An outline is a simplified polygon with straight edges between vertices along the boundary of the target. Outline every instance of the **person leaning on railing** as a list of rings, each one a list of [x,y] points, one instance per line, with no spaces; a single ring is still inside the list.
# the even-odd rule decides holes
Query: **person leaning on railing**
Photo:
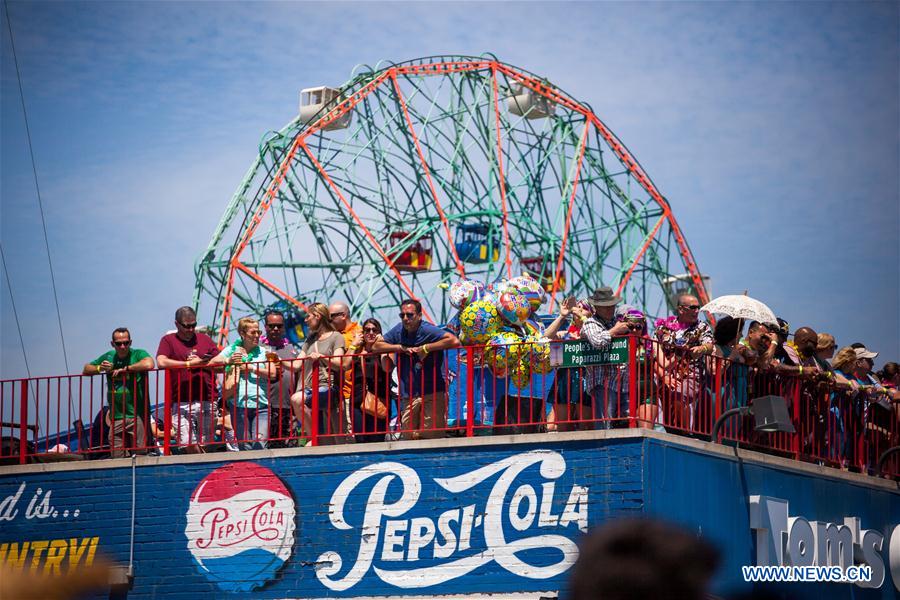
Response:
[[[763,370],[767,369],[774,356],[777,343],[774,338],[774,334],[772,330],[775,327],[756,321],[751,321],[748,327],[747,335],[742,339],[740,343],[752,350],[755,354],[755,360],[752,361],[752,366],[759,370]]]
[[[856,396],[860,386],[855,380],[858,359],[854,348],[847,346],[839,350],[832,360],[832,371],[834,380],[829,400],[829,409],[833,432],[829,447],[829,459],[841,462],[841,466],[846,468],[853,463],[856,449],[852,437],[862,428],[862,408]]]
[[[344,337],[345,355],[354,354],[363,344],[361,324],[350,319],[350,307],[343,301],[334,301],[329,306],[329,316],[334,329]],[[341,373],[342,380],[341,385],[341,394],[344,405],[348,407],[351,403],[353,387],[353,372],[348,368]],[[352,415],[342,415],[348,423],[342,423],[344,432],[352,422]]]
[[[896,414],[892,405],[895,396],[890,389],[883,386],[872,374],[873,361],[879,353],[869,351],[865,346],[843,348],[834,359],[834,363],[836,380],[840,383],[847,382],[853,395],[853,410],[854,427],[850,430],[856,432],[864,441],[864,454],[857,457],[857,462],[870,469],[874,467],[880,453],[897,442]]]
[[[259,345],[261,332],[257,320],[252,317],[244,317],[238,321],[238,331],[240,339],[229,345],[209,362],[210,366],[226,365],[223,388],[222,402],[228,406],[235,435],[240,450],[266,449],[269,435],[269,403],[268,390],[280,378],[281,370],[280,361],[267,361],[264,348]]]
[[[281,375],[269,388],[269,422],[270,436],[269,447],[286,447],[296,444],[296,439],[292,437],[292,414],[290,398],[296,387],[300,368],[300,349],[292,343],[287,336],[285,318],[282,312],[270,309],[263,317],[265,332],[260,338],[260,343],[269,357],[274,354],[281,363]]]
[[[169,370],[167,377],[170,385],[172,417],[177,444],[189,453],[203,452],[203,446],[214,443],[217,414],[217,392],[213,370],[205,367],[220,350],[208,335],[197,331],[197,315],[190,306],[183,306],[175,311],[176,332],[165,335],[161,338],[157,352],[157,363],[160,368]]]
[[[129,330],[123,326],[113,330],[111,344],[114,350],[108,351],[84,366],[83,375],[107,374],[107,399],[110,409],[109,416],[110,424],[109,437],[110,453],[113,458],[125,456],[128,452],[146,448],[148,444],[146,435],[149,412],[146,372],[154,368],[153,359],[146,350],[133,348]]]
[[[723,411],[738,407],[747,406],[749,389],[749,366],[756,363],[758,355],[750,346],[739,343],[743,321],[727,316],[718,320],[714,332],[715,347],[710,361],[711,365],[707,379],[710,383],[719,382],[718,389],[709,389],[710,397],[721,405]]]
[[[353,375],[351,390],[353,413],[353,434],[356,442],[367,442],[384,441],[390,416],[390,409],[396,397],[391,391],[390,360],[388,354],[375,354],[373,350],[376,342],[383,341],[381,323],[372,317],[362,323],[362,343],[352,354],[345,357],[346,369]]]
[[[400,306],[401,322],[384,335],[384,340],[374,343],[374,352],[393,353],[392,359],[397,362],[400,397],[401,436],[405,439],[423,439],[444,437],[447,420],[447,390],[443,369],[443,351],[460,346],[458,338],[453,334],[423,322],[421,302],[413,299],[405,299]]]
[[[877,374],[885,390],[885,394],[890,401],[892,406],[893,416],[893,421],[891,429],[893,437],[891,444],[893,446],[900,444],[900,366],[895,362],[889,362],[884,364],[883,368]]]
[[[703,358],[713,353],[715,344],[712,330],[707,323],[699,321],[700,302],[696,296],[682,293],[677,299],[677,313],[669,318],[657,320],[655,334],[657,342],[653,344],[654,371],[658,380],[662,385],[661,402],[666,426],[684,430],[692,429],[691,416],[700,396]]]
[[[301,425],[303,435],[309,437],[312,433],[311,422],[313,418],[317,419],[319,436],[327,436],[319,439],[318,444],[332,444],[337,442],[336,435],[342,432],[344,420],[341,402],[341,383],[340,374],[343,367],[342,357],[345,353],[344,339],[331,323],[329,309],[325,304],[317,302],[309,306],[306,321],[309,334],[301,349],[300,355],[301,363],[298,390],[290,397],[295,416]],[[318,371],[317,389],[313,389],[313,372]],[[317,414],[313,414],[313,394],[317,397]]]
[[[628,417],[629,402],[628,395],[628,363],[621,365],[609,365],[591,366],[586,369],[586,387],[592,398],[594,406],[594,417],[602,419],[597,426],[602,429],[608,429],[623,422],[613,420]],[[620,303],[621,299],[610,287],[604,286],[595,290],[586,300],[593,310],[592,316],[585,321],[580,336],[598,350],[607,350],[610,346],[613,337],[628,335],[634,330],[633,326],[626,321],[618,319],[627,314],[631,307]]]
[[[837,345],[834,336],[828,333],[819,332],[817,336],[817,342],[815,358],[821,370],[829,372],[832,372],[831,362],[837,349]]]
[[[794,341],[786,340],[782,345],[782,351],[776,355],[777,363],[774,370],[782,375],[794,375],[804,379],[814,379],[821,371],[819,364],[815,357],[818,341],[818,335],[811,327],[800,327],[794,333]]]
[[[792,397],[791,389],[796,387],[799,406],[800,422],[793,424],[800,430],[804,451],[819,460],[827,454],[829,430],[835,428],[829,417],[831,408],[830,385],[833,375],[830,370],[823,370],[816,356],[819,335],[810,327],[803,326],[796,330],[792,341],[788,340],[783,343],[780,359],[776,358],[774,369],[783,379],[782,390],[787,397]]]

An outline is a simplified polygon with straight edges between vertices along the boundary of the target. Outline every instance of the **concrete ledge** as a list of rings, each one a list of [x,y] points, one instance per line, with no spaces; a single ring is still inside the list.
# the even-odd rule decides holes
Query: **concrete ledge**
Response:
[[[359,444],[353,443],[327,446],[170,456],[139,456],[134,458],[86,460],[7,466],[0,467],[0,477],[39,473],[125,468],[130,468],[133,461],[136,467],[161,466],[181,464],[230,462],[285,458],[298,459],[307,456],[335,455],[396,452],[409,452],[476,447],[506,446],[595,441],[599,443],[616,440],[650,440],[733,461],[750,463],[894,492],[900,494],[900,482],[853,473],[767,454],[651,430],[638,428],[634,429],[600,430],[552,433],[484,436],[470,438],[458,437],[429,440],[381,442]]]

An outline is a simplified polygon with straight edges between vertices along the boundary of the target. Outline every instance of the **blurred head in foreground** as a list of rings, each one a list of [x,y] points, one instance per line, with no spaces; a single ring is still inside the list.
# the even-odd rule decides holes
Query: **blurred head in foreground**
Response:
[[[642,518],[638,519],[619,519],[603,525],[584,537],[580,544],[580,554],[573,568],[569,584],[568,600],[634,600],[654,598],[704,599],[707,595],[707,586],[719,563],[719,554],[715,548],[689,531],[664,522]]]

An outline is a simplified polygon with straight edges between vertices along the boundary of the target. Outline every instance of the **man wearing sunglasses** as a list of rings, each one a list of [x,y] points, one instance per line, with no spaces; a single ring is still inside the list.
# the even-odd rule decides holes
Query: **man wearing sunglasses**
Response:
[[[154,368],[153,359],[146,350],[133,348],[129,330],[124,327],[114,329],[110,345],[114,348],[83,366],[83,375],[106,374],[107,384],[107,401],[110,407],[109,418],[110,423],[109,442],[112,457],[116,458],[146,447],[146,423],[149,416],[149,407],[147,403],[147,385],[146,372]]]
[[[279,379],[270,383],[278,390],[269,389],[269,407],[270,411],[269,428],[271,440],[268,445],[270,448],[287,447],[291,431],[291,412],[290,397],[296,385],[296,376],[300,366],[299,356],[301,351],[287,337],[284,313],[273,309],[264,315],[265,332],[259,341],[266,354],[275,353],[282,362],[282,374]]]
[[[655,337],[658,342],[653,349],[658,376],[664,381],[661,402],[666,427],[689,428],[696,412],[701,393],[703,357],[712,354],[716,348],[712,329],[708,324],[699,320],[701,305],[698,298],[691,294],[681,294],[677,296],[676,315],[657,323]]]
[[[373,347],[375,352],[392,352],[397,363],[400,395],[401,435],[404,439],[424,439],[445,437],[447,398],[443,367],[443,350],[460,346],[458,337],[423,321],[421,303],[413,298],[402,301],[400,316],[401,322],[385,334],[383,341],[376,341]]]
[[[217,393],[213,369],[203,368],[220,351],[208,335],[197,332],[197,315],[190,306],[182,306],[175,313],[176,332],[163,335],[157,351],[157,363],[161,369],[171,369],[168,378],[170,382],[173,406],[173,424],[177,432],[177,444],[190,453],[202,452],[201,444],[213,443],[217,416]]]

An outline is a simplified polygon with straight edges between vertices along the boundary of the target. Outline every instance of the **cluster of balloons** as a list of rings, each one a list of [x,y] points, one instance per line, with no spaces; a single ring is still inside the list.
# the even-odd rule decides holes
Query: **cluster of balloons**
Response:
[[[449,287],[449,299],[451,304],[461,312],[452,321],[458,324],[461,341],[466,344],[484,346],[484,362],[497,377],[509,377],[518,388],[528,387],[533,373],[544,374],[550,372],[550,349],[548,340],[541,336],[541,326],[531,318],[547,299],[547,295],[540,283],[529,275],[524,275],[485,286],[479,281],[465,279],[456,282]]]

